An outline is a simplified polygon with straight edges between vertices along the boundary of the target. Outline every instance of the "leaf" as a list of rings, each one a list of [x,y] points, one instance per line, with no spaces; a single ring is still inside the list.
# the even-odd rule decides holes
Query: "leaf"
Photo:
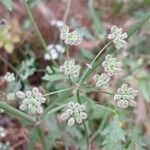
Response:
[[[101,134],[103,135],[101,136],[104,136],[103,146],[104,150],[122,150],[122,142],[126,141],[125,140],[125,134],[124,130],[120,127],[120,122],[118,118],[118,116],[114,116],[114,118],[112,122],[103,130]]]
[[[142,136],[142,131],[141,133],[140,129],[136,128],[129,130],[129,139],[131,142],[128,146],[128,150],[134,149],[139,150],[145,150],[146,142],[144,138]]]
[[[95,11],[93,5],[93,0],[90,0],[88,4],[90,13],[91,17],[92,15],[93,23],[93,29],[95,29],[95,33],[99,39],[100,38],[103,39],[106,33],[101,21],[100,21],[99,17]]]
[[[29,135],[30,139],[29,140],[28,149],[30,150],[34,150],[35,148],[37,137],[37,133],[35,129],[31,129],[33,130],[30,130]]]
[[[1,3],[10,11],[12,11],[13,7],[13,0],[0,0]]]
[[[33,75],[36,70],[35,65],[35,58],[28,58],[30,59],[26,59],[26,60],[22,62],[19,72],[20,72],[20,77],[23,79],[21,80],[26,80],[29,76]]]
[[[146,100],[149,102],[150,102],[150,91],[149,93],[150,85],[150,78],[142,78],[144,79],[140,79],[139,82],[140,91],[142,92],[145,99]]]

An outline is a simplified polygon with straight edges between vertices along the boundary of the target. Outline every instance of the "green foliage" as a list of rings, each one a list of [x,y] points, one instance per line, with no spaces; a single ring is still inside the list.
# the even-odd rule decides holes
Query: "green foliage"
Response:
[[[93,20],[93,28],[95,31],[95,35],[99,38],[103,40],[106,34],[104,27],[102,23],[99,18],[99,17],[96,12],[93,5],[94,1],[93,0],[89,0],[89,3],[88,3],[90,14]]]
[[[26,80],[29,76],[33,75],[36,70],[35,65],[35,58],[28,58],[30,59],[26,59],[26,60],[22,62],[19,72],[20,76],[22,79],[22,80]]]
[[[125,142],[125,131],[120,127],[121,123],[118,118],[118,116],[114,116],[114,118],[112,122],[103,130],[102,134],[104,137],[103,145],[104,150],[121,150],[123,149],[122,142]]]
[[[142,134],[141,131],[137,128],[134,129],[129,131],[129,137],[130,143],[128,147],[128,150],[134,149],[137,150],[145,150],[146,143],[145,139],[140,135]]]
[[[143,94],[144,97],[146,101],[150,102],[150,94],[149,90],[150,88],[150,78],[148,77],[146,78],[141,78],[139,81],[139,85],[140,89]]]
[[[53,71],[48,65],[46,68],[46,74],[41,78],[45,81],[54,82],[54,81],[63,80],[65,78],[64,75],[60,74],[58,70],[59,69],[53,68]]]
[[[13,7],[13,0],[0,0],[1,3],[10,11],[12,11]]]
[[[35,146],[37,140],[41,142],[44,150],[54,149],[56,142],[60,142],[67,150],[70,145],[78,145],[77,149],[84,147],[84,149],[88,149],[87,147],[92,144],[90,136],[96,138],[96,146],[102,145],[103,150],[144,150],[145,146],[145,142],[142,136],[139,132],[135,130],[127,132],[124,131],[119,116],[124,117],[123,119],[128,121],[127,114],[130,115],[130,108],[125,111],[128,113],[123,112],[123,110],[119,110],[111,106],[111,96],[115,95],[101,89],[96,89],[93,85],[89,79],[99,67],[101,67],[105,57],[107,54],[114,53],[117,51],[110,41],[102,50],[104,50],[99,56],[95,59],[92,51],[88,51],[85,49],[81,49],[80,53],[84,58],[88,60],[92,60],[92,65],[86,71],[82,70],[83,74],[78,79],[73,79],[69,76],[66,76],[60,73],[59,69],[53,66],[54,62],[52,61],[50,65],[44,69],[45,75],[41,78],[44,80],[44,84],[47,88],[39,86],[44,94],[43,95],[47,99],[45,104],[41,106],[45,108],[43,113],[38,116],[31,116],[16,109],[6,103],[0,102],[0,108],[13,115],[22,119],[23,121],[24,125],[26,125],[24,122],[28,122],[33,125],[29,127],[35,128],[31,131],[30,138],[31,142],[29,145],[29,149],[35,149],[34,144]],[[87,109],[88,119],[84,123],[71,128],[65,127],[66,124],[60,118],[60,114],[62,113],[63,109],[69,101],[77,101],[80,103],[85,105]],[[24,82],[37,71],[35,55],[29,54],[21,64],[18,71],[14,72],[16,73],[18,84],[17,82],[13,85],[9,85],[12,91],[16,92],[15,89],[20,90],[20,83],[23,79],[25,86],[30,86]],[[90,13],[92,20],[94,35],[89,31],[86,28],[82,29],[82,35],[87,39],[93,40],[98,39],[105,40],[106,31],[101,20],[99,20],[99,12],[96,11],[93,5],[94,0],[89,0],[88,5]],[[144,69],[140,71],[144,74],[142,76],[138,75],[138,80],[139,86],[146,100],[150,102],[150,93],[149,95],[150,82],[149,73],[143,73]],[[47,45],[43,39],[34,19],[31,12],[31,8],[41,0],[32,0],[28,2],[24,1],[32,23],[37,33],[37,35],[43,44],[43,48],[47,49]],[[128,72],[131,75],[136,73],[136,69],[141,67],[144,63],[143,61],[134,59],[135,60],[125,59],[126,63]],[[150,12],[149,12],[143,16],[141,20],[128,31],[129,37],[130,37],[141,29],[145,23],[149,20],[150,16]],[[44,123],[49,127],[48,134],[44,134],[44,130],[40,127]],[[12,3],[11,7],[7,5],[5,3],[11,0],[0,0],[5,5],[6,5],[7,9],[12,10]],[[118,5],[116,8],[116,12],[120,12],[123,5]],[[112,95],[109,97],[103,97],[103,92]],[[100,96],[92,91],[98,92],[102,92]],[[96,102],[97,98],[101,98],[101,102]],[[126,126],[130,128],[130,123],[126,122],[128,126]],[[61,66],[62,60],[58,60]],[[95,136],[100,136],[98,135],[103,135],[98,138]],[[97,71],[102,72],[100,69]],[[44,92],[48,90],[48,93]],[[104,101],[105,99],[110,101]],[[80,61],[80,57],[78,60]]]

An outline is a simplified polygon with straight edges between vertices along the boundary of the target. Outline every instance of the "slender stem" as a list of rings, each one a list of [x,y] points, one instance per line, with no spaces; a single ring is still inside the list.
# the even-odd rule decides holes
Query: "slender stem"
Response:
[[[85,122],[83,124],[84,126],[86,139],[87,145],[88,150],[90,150],[90,143],[88,137],[88,130],[86,125]]]
[[[24,0],[24,3],[28,13],[30,19],[32,23],[38,37],[40,42],[41,42],[42,45],[45,50],[47,50],[47,45],[43,37],[42,36],[37,24],[36,23],[33,16],[30,8],[26,0]]]
[[[69,54],[69,48],[68,45],[66,49],[67,59],[70,57]]]
[[[70,9],[72,0],[68,0],[67,3],[64,15],[63,20],[64,25],[65,24],[67,20],[67,18],[69,14]],[[69,58],[69,50],[68,45],[66,49],[67,58]],[[62,42],[61,40],[61,44],[62,46]]]
[[[11,68],[16,74],[16,78],[17,80],[18,76],[21,81],[23,85],[24,82],[21,76],[20,75],[20,71],[19,71],[10,63],[0,55],[0,60]]]
[[[53,113],[54,113],[60,110],[64,107],[66,106],[66,104],[62,104],[62,105],[56,107],[52,109],[50,106],[49,108],[50,104],[39,117],[39,118],[43,118],[43,116],[50,115]]]
[[[66,91],[70,91],[70,90],[74,89],[74,87],[70,87],[70,88],[59,90],[48,93],[43,96],[47,96],[56,94],[61,93]]]
[[[47,113],[49,115],[58,111],[59,110],[60,110],[66,106],[66,104],[63,104],[61,105],[57,107],[56,107]]]
[[[111,41],[107,43],[98,53],[92,61],[90,65],[92,66],[94,63],[102,53],[106,48],[110,45]]]
[[[8,65],[16,74],[18,74],[18,70],[10,63],[0,55],[0,60],[4,63]]]
[[[72,0],[67,0],[67,3],[64,15],[63,19],[64,25],[66,23],[67,19],[70,9]]]
[[[20,111],[15,108],[14,108],[11,106],[10,106],[4,102],[0,102],[0,108],[8,112],[13,115],[18,117],[31,123],[35,123],[35,119],[32,117],[28,115],[27,114]]]
[[[24,0],[24,3],[28,13],[30,19],[32,23],[36,33],[39,39],[39,40],[41,43],[44,49],[47,50],[47,45],[42,35],[36,22],[33,16],[30,8],[26,0]],[[59,66],[57,64],[53,59],[51,60],[53,64],[57,67]]]
[[[90,139],[90,143],[97,137],[102,130],[107,120],[107,118],[109,114],[109,112],[107,112],[102,121],[97,131],[92,135]]]
[[[106,48],[110,45],[111,41],[105,45],[99,52],[91,62],[90,64],[91,68],[88,67],[80,79],[78,84],[80,85],[82,82],[84,78],[87,74],[90,69],[92,69],[93,65],[98,58]]]
[[[88,132],[85,122],[83,123],[84,127],[86,136],[87,148],[87,150],[90,150],[90,143],[88,137]],[[79,103],[81,104],[80,93],[79,94],[79,89],[76,89],[76,96]]]
[[[106,110],[113,113],[114,114],[116,114],[116,110],[110,108],[103,105],[97,104],[97,105]]]
[[[94,91],[95,92],[99,92],[111,95],[113,96],[114,94],[106,91],[100,90],[100,88],[95,87],[97,88],[93,88],[93,86],[96,86],[94,85],[92,86],[86,86],[88,87],[84,86],[86,87],[83,86],[84,90],[85,88],[87,93],[89,90],[89,92]],[[82,86],[81,85],[81,87],[82,87]]]
[[[48,145],[47,145],[44,133],[41,127],[39,126],[37,126],[36,129],[37,132],[41,142],[43,146],[43,149],[45,150],[49,150]]]

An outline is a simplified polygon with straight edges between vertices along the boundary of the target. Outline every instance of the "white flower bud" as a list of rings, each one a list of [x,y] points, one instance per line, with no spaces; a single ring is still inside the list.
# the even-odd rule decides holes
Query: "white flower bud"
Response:
[[[17,91],[19,92],[16,92],[16,97],[22,99],[24,99],[26,95],[25,94],[25,93],[21,91]]]
[[[81,116],[77,116],[76,118],[76,122],[80,124],[81,122],[82,124],[82,117]]]
[[[51,44],[47,47],[47,51],[44,55],[44,59],[47,60],[52,60],[50,59],[55,60],[58,58],[59,54],[60,53],[64,53],[65,52],[65,48],[62,46],[58,44],[54,45],[55,44]]]
[[[75,121],[75,119],[73,117],[69,119],[67,123],[69,125],[67,126],[71,126],[70,127],[74,125]]]
[[[62,113],[61,116],[61,120],[65,121],[65,119],[66,121],[69,117],[68,113],[64,112],[66,113]]]
[[[0,127],[0,137],[3,138],[6,136],[6,132],[4,128],[1,126]]]
[[[5,76],[4,75],[4,79],[8,82],[12,82],[15,81],[15,77],[14,73],[7,72]]]
[[[123,109],[128,107],[129,106],[129,102],[126,100],[121,100],[117,101],[116,105],[118,106],[116,107],[122,108],[123,108]]]

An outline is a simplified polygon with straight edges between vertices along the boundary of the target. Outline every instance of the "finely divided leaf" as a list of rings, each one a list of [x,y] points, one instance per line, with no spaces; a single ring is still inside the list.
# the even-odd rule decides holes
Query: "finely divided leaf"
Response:
[[[122,148],[122,142],[126,141],[125,140],[125,134],[124,130],[120,127],[120,122],[118,118],[118,116],[115,116],[112,122],[103,130],[102,134],[104,137],[103,146],[104,150],[121,150]]]

